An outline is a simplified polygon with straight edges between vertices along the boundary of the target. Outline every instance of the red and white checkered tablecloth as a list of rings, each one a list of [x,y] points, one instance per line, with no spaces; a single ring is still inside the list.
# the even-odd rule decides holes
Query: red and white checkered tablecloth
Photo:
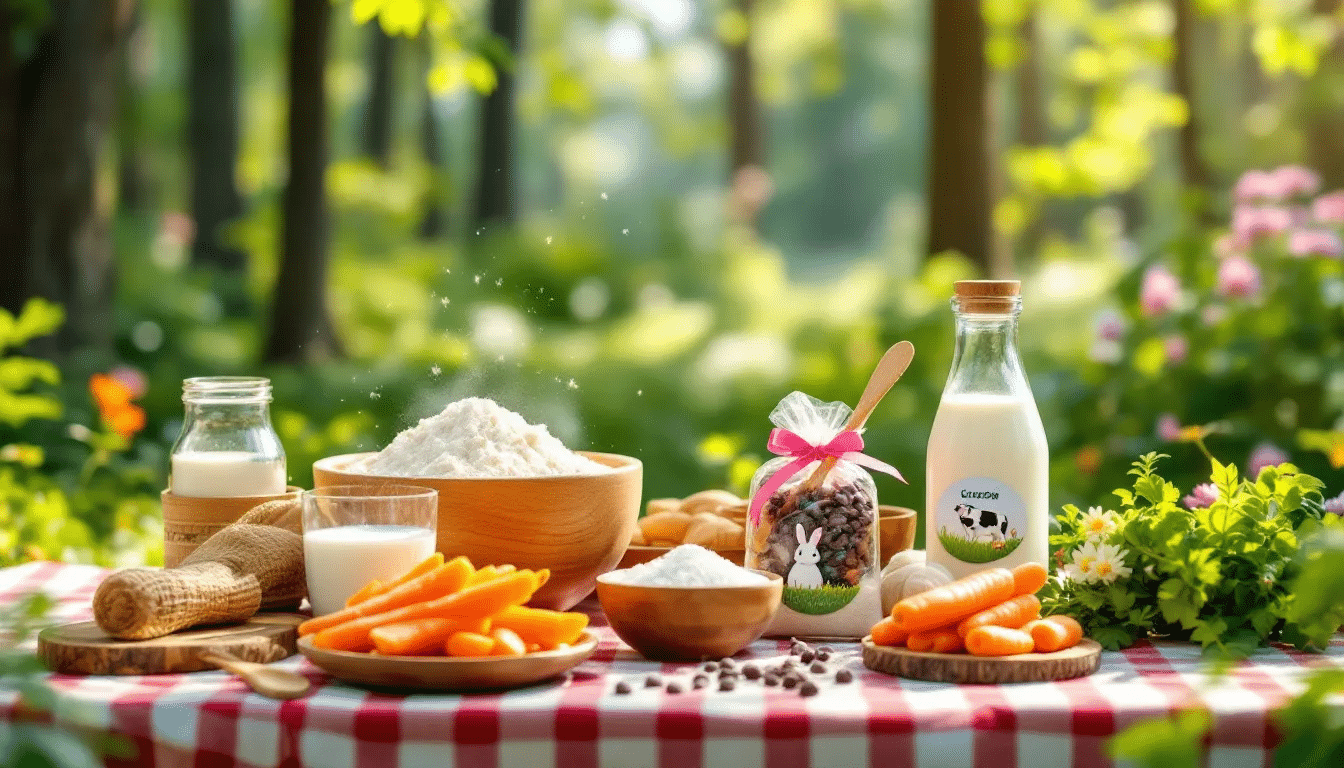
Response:
[[[1101,670],[1091,677],[1045,684],[958,686],[893,678],[863,669],[855,644],[832,644],[856,675],[855,683],[823,687],[820,695],[804,699],[792,691],[745,684],[730,692],[700,690],[671,695],[660,688],[636,688],[630,696],[613,693],[617,681],[655,671],[670,673],[686,666],[647,662],[614,637],[596,604],[586,604],[602,642],[593,657],[561,680],[507,693],[467,695],[387,695],[340,684],[298,655],[277,664],[308,676],[317,686],[307,697],[281,703],[255,694],[226,672],[134,677],[49,676],[58,701],[50,719],[58,725],[84,731],[113,731],[129,737],[140,752],[127,765],[393,767],[398,766],[665,766],[669,768],[781,766],[953,766],[1045,768],[1107,766],[1106,738],[1136,721],[1191,706],[1204,707],[1216,717],[1207,762],[1210,768],[1268,767],[1276,736],[1266,713],[1300,688],[1299,680],[1313,664],[1344,666],[1344,637],[1338,637],[1325,655],[1311,655],[1277,647],[1263,650],[1216,682],[1203,675],[1198,649],[1181,643],[1147,643],[1103,656]],[[42,589],[57,601],[56,618],[66,621],[89,619],[89,600],[105,569],[45,562],[0,570],[0,604]],[[784,655],[788,644],[765,639],[752,645],[742,657],[766,658]],[[13,691],[0,691],[1,731],[17,716]]]

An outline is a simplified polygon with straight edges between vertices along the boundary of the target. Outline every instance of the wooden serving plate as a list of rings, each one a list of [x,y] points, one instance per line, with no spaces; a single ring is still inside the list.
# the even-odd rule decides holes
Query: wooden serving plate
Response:
[[[530,653],[524,656],[463,658],[434,656],[399,657],[323,649],[312,646],[311,636],[298,639],[298,650],[314,664],[340,680],[373,688],[454,691],[497,690],[534,684],[563,674],[588,658],[596,648],[597,636],[586,630],[570,648]]]
[[[1101,647],[1096,641],[1085,638],[1075,647],[1052,653],[1032,653],[998,657],[981,657],[969,655],[911,651],[905,648],[874,645],[870,635],[862,638],[862,655],[865,666],[876,671],[897,676],[929,681],[963,684],[991,684],[1053,681],[1090,675],[1099,668]]]
[[[196,628],[153,639],[137,641],[118,640],[107,635],[92,621],[49,627],[39,632],[38,655],[50,669],[61,674],[142,675],[191,672],[215,669],[216,665],[199,658],[204,651],[224,650],[245,661],[271,663],[296,653],[297,626],[307,617],[295,614],[273,613],[256,615],[244,623]]]

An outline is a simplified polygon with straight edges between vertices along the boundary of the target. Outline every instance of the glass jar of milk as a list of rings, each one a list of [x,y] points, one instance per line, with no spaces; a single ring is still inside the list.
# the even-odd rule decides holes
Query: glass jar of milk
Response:
[[[1022,367],[1016,341],[1021,302],[1019,281],[957,281],[952,306],[956,321],[956,345],[952,364],[927,447],[926,544],[928,561],[946,566],[956,579],[993,566],[1011,567],[1030,560],[1048,566],[1048,447],[1043,425]]]
[[[172,450],[170,489],[176,496],[199,497],[271,496],[286,493],[287,477],[284,450],[270,420],[271,385],[269,379],[256,377],[197,377],[183,381],[184,420],[182,430]]]

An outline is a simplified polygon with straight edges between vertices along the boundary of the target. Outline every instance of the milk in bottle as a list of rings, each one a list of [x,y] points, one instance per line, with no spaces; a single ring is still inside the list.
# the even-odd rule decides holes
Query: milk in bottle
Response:
[[[1017,320],[1021,307],[1019,281],[957,281],[952,306],[956,319],[956,345],[950,373],[934,422],[927,449],[926,544],[928,561],[944,565],[957,579],[988,567],[1011,567],[1031,560],[1048,566],[1048,447],[1041,419],[1023,371],[1016,344]]]

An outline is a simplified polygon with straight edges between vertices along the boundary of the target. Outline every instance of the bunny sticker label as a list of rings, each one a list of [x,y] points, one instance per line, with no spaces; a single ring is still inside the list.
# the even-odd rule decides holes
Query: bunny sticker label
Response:
[[[848,605],[858,593],[859,588],[844,581],[834,584],[828,583],[819,564],[822,559],[820,544],[826,532],[825,526],[818,526],[808,531],[801,522],[794,525],[794,536],[796,543],[791,564],[786,575],[782,603],[802,614],[819,615],[832,613]]]
[[[1020,496],[1013,488],[998,480],[981,477],[965,478],[949,485],[939,498],[936,508],[939,542],[949,555],[966,563],[986,563],[1001,559],[1014,551],[1021,543],[1026,520],[1025,507]]]

